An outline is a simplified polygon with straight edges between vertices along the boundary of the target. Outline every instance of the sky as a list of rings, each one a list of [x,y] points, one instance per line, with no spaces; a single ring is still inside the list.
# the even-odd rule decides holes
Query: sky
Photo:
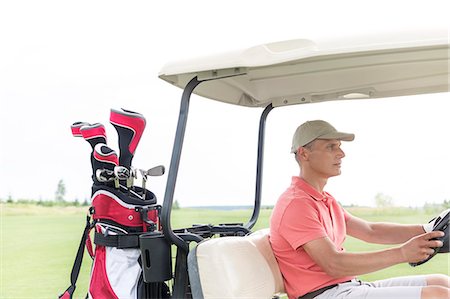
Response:
[[[450,30],[448,1],[261,1],[251,0],[205,1],[18,1],[0,2],[0,198],[53,200],[59,179],[66,185],[66,200],[83,200],[90,197],[91,176],[89,143],[71,136],[70,125],[75,121],[98,122],[105,124],[109,146],[118,151],[116,131],[109,122],[109,110],[124,108],[142,113],[146,117],[147,126],[133,159],[133,167],[146,169],[161,164],[169,168],[182,90],[158,78],[158,73],[166,62],[250,47],[270,42],[301,38],[312,40],[380,34],[399,31]],[[425,203],[438,203],[450,199],[449,168],[449,93],[423,96],[327,103],[276,109],[268,117],[262,199],[264,205],[273,205],[290,182],[291,176],[300,173],[290,151],[292,136],[297,126],[306,120],[323,119],[333,124],[338,130],[356,133],[356,141],[342,144],[345,152],[341,176],[330,179],[326,189],[343,204],[374,205],[375,194],[382,193],[393,198],[395,204],[402,206],[421,206]],[[175,195],[181,206],[216,205],[252,205],[255,186],[257,126],[261,109],[240,108],[193,96]],[[149,179],[147,185],[162,204],[167,175]]]

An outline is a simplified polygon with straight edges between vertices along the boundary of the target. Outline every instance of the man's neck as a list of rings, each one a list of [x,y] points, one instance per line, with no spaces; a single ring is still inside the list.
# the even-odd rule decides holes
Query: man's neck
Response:
[[[304,173],[301,172],[300,174],[300,178],[301,178],[314,188],[314,189],[322,194],[324,188],[327,183],[328,178],[321,178],[316,176],[308,175]]]

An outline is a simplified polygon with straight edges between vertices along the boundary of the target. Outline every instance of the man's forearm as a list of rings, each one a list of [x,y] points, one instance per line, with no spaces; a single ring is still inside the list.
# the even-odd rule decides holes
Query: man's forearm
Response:
[[[370,223],[370,225],[372,232],[369,236],[367,241],[372,243],[385,244],[399,244],[403,243],[412,238],[425,232],[422,225],[408,225],[389,223],[383,223]]]
[[[323,267],[330,276],[337,277],[366,274],[380,270],[406,261],[405,257],[402,254],[400,248],[391,248],[373,252],[359,253],[336,252],[336,255],[328,261],[329,264]]]
[[[335,277],[340,277],[352,275],[359,275],[368,273],[383,269],[404,262],[416,263],[424,260],[434,253],[434,248],[442,246],[442,242],[435,239],[441,237],[445,234],[439,231],[421,234],[410,239],[399,247],[364,253],[353,253],[337,250],[334,243],[327,237],[320,238],[309,242],[303,245],[303,248],[314,261],[318,265],[329,275]]]

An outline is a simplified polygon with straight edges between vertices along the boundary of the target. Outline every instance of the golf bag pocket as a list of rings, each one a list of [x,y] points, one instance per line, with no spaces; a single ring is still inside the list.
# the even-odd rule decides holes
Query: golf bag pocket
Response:
[[[116,299],[127,298],[133,299],[137,298],[138,286],[142,271],[139,261],[140,254],[140,250],[136,248],[127,248],[123,249],[96,244],[94,263],[92,268],[89,289],[89,298],[95,299],[106,298]],[[116,231],[104,227],[100,224],[96,224],[96,231],[110,236],[119,235]]]
[[[154,230],[158,219],[158,210],[155,204],[157,200],[153,200],[154,196],[152,192],[148,191],[146,194],[147,200],[128,195],[113,188],[103,186],[103,187],[93,191],[91,212],[95,222],[108,223],[121,227],[127,232],[145,232],[149,230]]]

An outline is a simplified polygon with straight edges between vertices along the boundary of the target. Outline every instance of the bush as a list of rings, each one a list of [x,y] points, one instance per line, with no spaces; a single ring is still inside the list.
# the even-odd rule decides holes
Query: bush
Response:
[[[51,201],[44,201],[40,200],[37,202],[37,206],[38,205],[46,207],[51,207],[55,205],[55,202]]]

